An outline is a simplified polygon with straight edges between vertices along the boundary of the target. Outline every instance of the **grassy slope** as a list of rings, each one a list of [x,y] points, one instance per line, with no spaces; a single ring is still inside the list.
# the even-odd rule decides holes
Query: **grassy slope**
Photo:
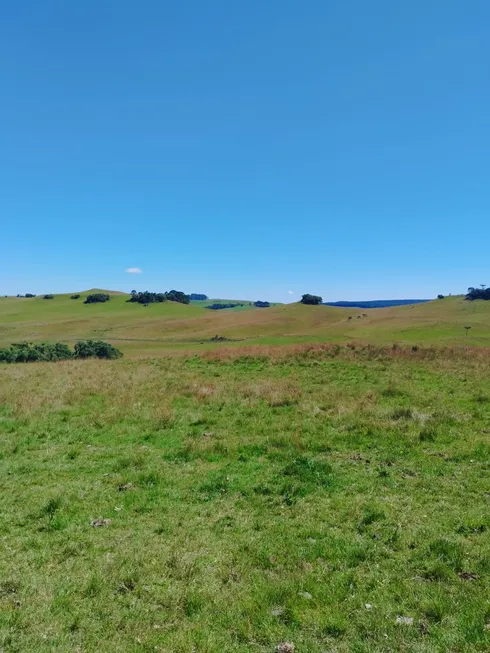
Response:
[[[242,340],[246,343],[278,344],[295,342],[359,340],[380,343],[397,341],[403,343],[468,344],[490,346],[490,302],[467,302],[460,296],[423,304],[382,309],[361,310],[323,306],[306,306],[299,304],[277,305],[267,309],[249,309],[241,311],[211,311],[204,308],[197,302],[187,306],[170,302],[144,307],[138,304],[128,304],[126,295],[116,295],[106,304],[83,305],[84,292],[80,300],[70,300],[68,295],[55,296],[54,300],[9,298],[0,298],[0,346],[22,339],[37,340],[60,340],[73,341],[79,338],[103,338],[115,343],[128,353],[138,354],[155,353],[171,348],[217,346],[198,342],[208,340],[215,335]],[[465,336],[464,325],[472,325],[469,337]],[[367,316],[357,320],[364,312]]]
[[[488,509],[490,375],[481,353],[469,360],[404,358],[379,353],[371,360],[348,350],[331,360],[319,350],[283,360],[204,361],[197,358],[0,366],[0,528],[3,547],[0,559],[0,650],[27,653],[57,651],[159,651],[163,653],[271,653],[279,641],[294,641],[297,653],[479,652],[490,651],[490,523]],[[91,521],[100,518],[112,519],[108,527],[92,528]],[[396,624],[397,616],[413,618],[413,625]]]

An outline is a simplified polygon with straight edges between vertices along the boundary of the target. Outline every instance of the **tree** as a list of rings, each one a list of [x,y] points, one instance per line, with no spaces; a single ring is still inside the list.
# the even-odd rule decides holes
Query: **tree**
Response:
[[[464,327],[466,331],[466,336],[468,336],[468,334],[469,330],[473,327],[469,326],[466,326]]]
[[[27,298],[32,298],[36,297],[36,295],[31,293],[26,293],[25,296]]]
[[[465,298],[468,300],[472,301],[480,299],[483,300],[490,300],[490,288],[484,288],[485,284],[481,284],[483,288],[476,288],[472,287],[468,288],[468,291]]]
[[[54,297],[54,295],[52,294],[47,294],[43,296],[43,299],[50,300],[48,299],[53,299]]]
[[[204,294],[196,293],[191,293],[189,296],[190,300],[193,301],[204,301],[208,299],[208,296]]]
[[[323,300],[321,296],[319,296],[308,294],[303,294],[302,296],[301,303],[311,305],[317,305],[321,304]]]
[[[76,300],[80,298],[80,294],[75,294],[71,296],[71,298],[72,300]]]
[[[152,303],[159,302],[172,301],[180,303],[188,304],[190,300],[188,295],[180,291],[174,290],[162,293],[156,293],[147,291],[141,292],[132,292],[130,298],[126,301],[134,304],[134,302],[146,305]]]
[[[105,303],[105,302],[110,300],[110,295],[109,295],[105,293],[95,293],[87,296],[84,302],[84,304],[98,303]]]
[[[270,307],[270,303],[266,301],[256,301],[255,303],[254,301],[254,306],[257,307],[262,308],[266,308]]]
[[[444,295],[442,294],[438,294],[437,299],[444,299]]]

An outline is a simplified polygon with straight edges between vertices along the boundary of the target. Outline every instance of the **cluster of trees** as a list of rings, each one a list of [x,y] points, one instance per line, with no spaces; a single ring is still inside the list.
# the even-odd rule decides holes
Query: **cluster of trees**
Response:
[[[73,352],[65,343],[32,343],[26,342],[14,343],[8,348],[0,349],[0,362],[11,363],[17,363],[43,361],[54,361],[89,358],[114,359],[121,357],[122,353],[110,344],[100,341],[81,341],[76,343]]]
[[[266,308],[270,307],[270,303],[267,301],[256,301],[255,303],[254,301],[254,306],[257,307],[262,308]]]
[[[483,285],[482,283],[481,288],[475,288],[471,287],[469,288],[465,298],[471,301],[479,299],[486,300],[490,300],[490,288],[486,288],[484,283]]]
[[[321,296],[319,296],[308,294],[303,294],[302,296],[301,303],[311,305],[317,305],[321,304],[323,300]]]
[[[204,301],[208,299],[208,296],[204,294],[195,293],[191,293],[189,296],[190,300],[193,301]]]
[[[244,306],[244,304],[242,303],[216,303],[206,306],[207,309],[216,310],[220,310],[238,307],[239,306]]]
[[[159,303],[168,301],[172,301],[184,304],[189,304],[190,300],[190,297],[181,291],[173,290],[161,293],[155,293],[147,291],[141,292],[132,289],[130,299],[126,300],[129,302],[134,302],[142,304]]]
[[[72,300],[76,300],[80,298],[80,294],[75,294],[70,297]]]
[[[95,293],[87,296],[84,302],[84,304],[98,303],[103,303],[110,300],[110,295],[109,295],[105,293]],[[73,296],[72,295],[72,299],[78,298],[79,297]]]

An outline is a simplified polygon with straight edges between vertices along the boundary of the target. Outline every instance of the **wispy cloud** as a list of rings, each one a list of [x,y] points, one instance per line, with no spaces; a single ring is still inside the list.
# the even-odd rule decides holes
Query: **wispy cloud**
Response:
[[[290,290],[289,289],[288,294],[292,295],[295,294],[294,291]]]
[[[126,272],[132,274],[141,274],[142,272],[142,270],[140,268],[136,267],[131,267],[126,269]]]

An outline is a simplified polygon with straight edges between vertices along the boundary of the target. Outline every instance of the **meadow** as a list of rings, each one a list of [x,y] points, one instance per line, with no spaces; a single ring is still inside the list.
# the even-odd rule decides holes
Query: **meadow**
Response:
[[[470,652],[490,650],[490,352],[483,348],[316,344],[275,347],[226,344],[214,351],[179,353],[167,357],[96,361],[92,360],[0,366],[0,522],[2,553],[0,557],[0,651],[23,653],[57,651],[158,651],[167,653],[272,652],[283,642],[293,643],[296,653]],[[50,333],[63,328],[54,320],[55,299]],[[13,317],[9,324],[18,331],[20,322]],[[235,312],[233,319],[253,312]]]
[[[241,300],[247,305],[236,309],[214,311],[204,308],[205,303],[234,301],[213,299],[203,303],[194,302],[189,305],[170,302],[146,306],[127,302],[128,295],[95,289],[82,292],[79,300],[71,300],[69,295],[57,295],[51,300],[10,297],[0,299],[0,348],[19,341],[57,341],[72,345],[78,340],[92,339],[108,341],[130,357],[154,357],[184,350],[202,351],[222,348],[226,340],[216,343],[215,336],[232,341],[236,347],[255,345],[290,345],[315,342],[394,344],[459,345],[490,346],[490,301],[466,301],[461,295],[421,304],[378,309],[359,309],[324,306],[307,306],[297,303],[252,309],[246,300]],[[106,303],[86,305],[83,301],[86,295],[95,292],[108,292],[112,299]]]

